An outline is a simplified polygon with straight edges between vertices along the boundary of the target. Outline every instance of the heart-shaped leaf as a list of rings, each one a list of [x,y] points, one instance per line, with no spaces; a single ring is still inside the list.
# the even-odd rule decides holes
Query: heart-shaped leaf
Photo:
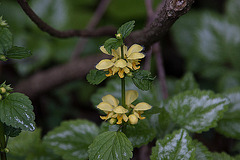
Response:
[[[99,84],[104,80],[107,78],[106,73],[105,71],[93,69],[94,70],[90,70],[90,71],[87,76],[88,77],[86,77],[89,83],[94,85],[98,85]]]
[[[177,95],[170,100],[167,109],[171,117],[176,123],[180,125],[184,128],[192,132],[202,133],[200,132],[205,131],[206,131],[213,127],[217,126],[217,121],[221,119],[223,115],[223,113],[227,110],[228,104],[231,102],[227,99],[229,98],[222,97],[224,96],[214,94],[212,91],[203,91],[196,89],[197,90],[186,91]]]

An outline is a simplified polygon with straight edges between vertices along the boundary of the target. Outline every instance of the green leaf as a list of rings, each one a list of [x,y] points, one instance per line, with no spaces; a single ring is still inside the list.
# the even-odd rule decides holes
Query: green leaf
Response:
[[[133,82],[139,89],[144,90],[149,90],[151,88],[153,80],[156,78],[154,77],[150,74],[152,73],[146,70],[139,70],[135,72],[133,72],[133,76],[132,78]]]
[[[26,49],[22,47],[13,46],[10,50],[8,50],[5,54],[8,58],[17,59],[21,59],[26,58],[32,55],[31,51]]]
[[[89,160],[103,159],[104,160],[129,160],[134,155],[132,154],[133,148],[131,143],[128,139],[124,133],[120,132],[108,131],[109,132],[105,132],[97,136],[93,142],[89,147],[88,154],[89,152]]]
[[[156,108],[160,111],[157,111],[155,108],[157,107],[153,107],[153,109],[150,109],[154,111],[155,109],[155,114],[152,114],[149,118],[147,113],[147,118],[152,127],[154,128],[157,134],[157,138],[161,138],[165,137],[165,135],[172,133],[175,128],[176,128],[176,124],[172,121],[170,116],[168,112],[167,112],[163,106],[164,104],[163,105],[162,103],[161,108]]]
[[[41,129],[36,129],[35,131],[31,132],[25,131],[21,132],[19,136],[12,138],[10,138],[8,143],[8,147],[10,151],[8,154],[9,159],[24,160],[58,160],[61,158],[52,153],[52,150],[50,150],[46,147],[48,146],[43,145],[41,139]]]
[[[226,136],[231,138],[240,139],[240,127],[239,129],[240,123],[240,116],[239,118],[240,112],[240,89],[239,87],[227,91],[223,94],[228,97],[231,103],[231,104],[228,110],[224,115],[223,119],[220,120],[216,129],[218,132]]]
[[[9,30],[8,28],[4,27],[0,27],[0,53],[6,53],[11,47],[12,49],[13,37],[12,39],[12,34]]]
[[[212,156],[213,160],[235,160],[235,159],[224,152],[220,153],[215,152],[211,154],[213,155]]]
[[[211,91],[201,91],[197,89],[196,90],[186,91],[175,96],[170,100],[167,109],[170,115],[174,122],[181,125],[181,127],[182,127],[192,132],[202,133],[200,132],[205,131],[206,131],[213,127],[217,126],[217,121],[221,119],[223,115],[223,114],[227,109],[227,105],[229,105],[230,101],[226,98],[220,95],[216,95]]]
[[[16,128],[11,126],[7,126],[4,122],[4,127],[5,135],[11,137],[15,137],[19,135],[21,133],[22,129],[20,128]]]
[[[196,150],[196,154],[195,159],[198,160],[212,160],[212,155],[210,151],[209,152],[206,146],[205,146],[200,142],[196,140],[193,140],[193,145],[195,146]]]
[[[0,111],[1,109],[0,116],[0,120],[8,125],[8,126],[11,125],[12,127],[19,128],[24,129],[22,130],[32,131],[35,129],[35,125],[34,118],[35,120],[35,115],[33,111],[33,107],[28,97],[23,94],[19,93],[12,93],[4,99],[0,101]]]
[[[97,85],[99,84],[107,78],[106,73],[105,71],[100,70],[92,69],[88,74],[86,78],[87,78],[87,79],[90,84]]]
[[[120,48],[123,42],[122,40],[119,40],[115,38],[109,38],[109,39],[105,41],[104,46],[104,47],[111,56],[112,51],[110,50],[115,49],[116,50],[119,46]]]
[[[61,123],[61,125],[48,133],[44,138],[44,143],[50,148],[58,155],[60,155],[66,160],[84,160],[88,158],[88,152],[87,154],[88,147],[93,141],[96,136],[97,136],[99,132],[99,128],[93,123],[86,120],[75,120],[73,121],[68,121]]]
[[[157,140],[156,145],[156,147],[153,147],[152,150],[151,160],[160,160],[158,159],[165,160],[191,160],[195,159],[195,148],[192,144],[191,145],[192,141],[186,130],[182,129],[174,132],[173,133],[173,134],[167,136],[162,140]]]
[[[117,33],[118,33],[122,34],[123,38],[123,39],[127,37],[132,31],[135,25],[134,26],[135,21],[133,20],[134,21],[130,21],[124,24],[118,29]]]
[[[150,124],[146,121],[148,120],[140,120],[138,123],[138,124],[132,126],[128,125],[125,133],[128,138],[131,142],[134,148],[135,147],[140,147],[147,144],[153,140],[155,138],[156,134],[155,130],[151,127],[150,128]]]
[[[176,83],[175,90],[175,91],[173,92],[178,93],[189,90],[197,89],[199,88],[198,85],[195,80],[193,74],[189,72],[190,73],[186,73],[182,79],[177,81]]]

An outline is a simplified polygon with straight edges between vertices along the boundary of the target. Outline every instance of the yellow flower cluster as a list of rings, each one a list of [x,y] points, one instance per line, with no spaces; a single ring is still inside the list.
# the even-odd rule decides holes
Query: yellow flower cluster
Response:
[[[131,124],[136,124],[138,123],[138,119],[144,119],[146,118],[141,116],[141,114],[143,114],[143,112],[152,108],[148,103],[143,102],[139,103],[135,106],[132,104],[138,97],[138,92],[134,90],[130,90],[126,92],[125,101],[126,99],[126,108],[123,108],[125,107],[119,105],[119,100],[114,97],[115,96],[110,95],[110,94],[103,97],[102,98],[102,102],[99,104],[98,104],[97,108],[103,111],[108,115],[104,116],[100,116],[101,119],[106,120],[111,119],[108,121],[112,124],[114,124],[116,121],[116,124],[122,124],[122,120],[124,120],[126,122],[130,121],[128,122]]]
[[[136,70],[140,68],[139,64],[140,59],[144,58],[146,56],[142,53],[140,53],[143,49],[143,47],[137,44],[133,44],[128,50],[127,46],[124,45],[123,48],[123,57],[122,58],[121,47],[115,50],[113,48],[111,55],[114,57],[110,60],[111,59],[104,59],[99,62],[96,66],[97,69],[100,70],[108,71],[109,73],[105,76],[111,76],[118,72],[119,77],[122,78],[124,77],[124,73],[129,74],[130,74],[130,69],[132,70]],[[102,45],[100,48],[100,50],[104,53],[110,55]]]

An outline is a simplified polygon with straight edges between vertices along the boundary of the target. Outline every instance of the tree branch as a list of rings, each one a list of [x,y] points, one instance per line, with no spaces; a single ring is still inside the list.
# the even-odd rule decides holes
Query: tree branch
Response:
[[[130,45],[134,43],[140,44],[145,46],[147,48],[157,41],[159,41],[163,34],[165,34],[171,27],[178,18],[186,13],[190,10],[191,6],[194,2],[194,0],[163,0],[161,3],[160,7],[155,18],[151,24],[146,26],[143,30],[136,31],[131,34],[126,40],[126,42]]]
[[[94,37],[99,36],[114,35],[116,31],[116,28],[109,26],[103,27],[98,29],[84,30],[74,30],[60,31],[50,26],[41,19],[38,16],[31,8],[26,0],[17,0],[19,4],[23,10],[34,23],[44,32],[46,32],[52,36],[60,38],[80,37]]]
[[[18,85],[14,87],[14,91],[22,92],[23,93],[27,95],[31,98],[34,98],[40,94],[55,88],[56,87],[63,84],[64,83],[77,79],[85,77],[89,70],[94,68],[95,65],[102,59],[107,57],[106,55],[102,54],[100,55],[102,56],[95,56],[97,55],[87,57],[87,58],[78,59],[74,61],[70,61],[69,63],[57,66],[52,68],[48,70],[39,72],[33,75],[29,78],[25,80],[22,80]]]

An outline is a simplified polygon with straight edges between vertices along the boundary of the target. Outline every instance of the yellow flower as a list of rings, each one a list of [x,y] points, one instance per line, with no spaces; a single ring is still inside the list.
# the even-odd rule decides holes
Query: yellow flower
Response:
[[[121,124],[123,119],[126,123],[128,120],[128,116],[127,118],[126,114],[128,111],[128,110],[121,106],[118,106],[119,102],[118,99],[117,99],[111,95],[107,95],[102,98],[102,101],[104,101],[98,104],[97,108],[103,111],[108,115],[106,116],[101,116],[99,117],[103,120],[107,120],[110,119],[110,123],[114,123],[114,119],[116,119],[118,120],[117,124]]]
[[[143,112],[152,108],[153,107],[148,104],[149,103],[141,102],[139,103],[135,106],[130,103],[134,102],[138,97],[138,92],[134,90],[130,90],[126,92],[126,104],[130,109],[130,107],[133,108],[133,113],[137,118],[141,119],[145,119],[145,117],[141,117],[141,114],[143,114]],[[136,117],[131,116],[131,119],[133,119]],[[135,122],[135,120],[131,120],[133,121]],[[131,124],[131,121],[130,121],[131,125],[133,122]],[[130,116],[129,119],[130,120]]]
[[[117,107],[119,103],[118,99],[117,99],[111,95],[107,95],[103,97],[102,98],[103,103],[102,101],[97,107],[99,109],[103,111],[108,115],[106,116],[100,116],[101,119],[106,120],[111,119],[114,114],[113,109]]]
[[[142,53],[140,53],[143,49],[143,47],[137,44],[135,44],[133,45],[126,51],[126,50],[125,48],[126,53],[125,51],[126,58],[128,62],[128,67],[132,69],[136,70],[140,68],[140,66],[137,67],[138,64],[141,64],[139,63],[140,59],[144,58],[146,56]]]
[[[119,107],[114,108],[114,110],[113,110],[116,114],[111,117],[119,119],[117,120],[119,121],[115,124],[122,124],[122,118],[126,123],[128,120],[128,116],[127,118],[126,114],[128,111],[128,110],[121,106],[117,106]]]
[[[130,124],[132,124],[133,125],[138,123],[138,119],[136,115],[135,114],[131,114],[130,116],[129,114],[129,120]]]
[[[126,48],[128,47],[124,45],[123,48],[123,53],[124,57],[122,59],[121,54],[121,47],[115,50],[113,48],[111,55],[114,57],[110,60],[108,59],[104,59],[99,62],[96,66],[97,69],[100,70],[108,71],[109,73],[105,75],[107,76],[111,76],[118,72],[119,77],[122,78],[124,77],[124,73],[129,74],[130,74],[130,69],[135,70],[139,69],[141,67],[136,65],[141,64],[139,63],[140,59],[144,58],[146,56],[142,53],[140,53],[143,49],[144,48],[137,44],[133,44],[129,49]],[[100,49],[102,52],[108,55],[110,55],[102,45],[100,48]]]

